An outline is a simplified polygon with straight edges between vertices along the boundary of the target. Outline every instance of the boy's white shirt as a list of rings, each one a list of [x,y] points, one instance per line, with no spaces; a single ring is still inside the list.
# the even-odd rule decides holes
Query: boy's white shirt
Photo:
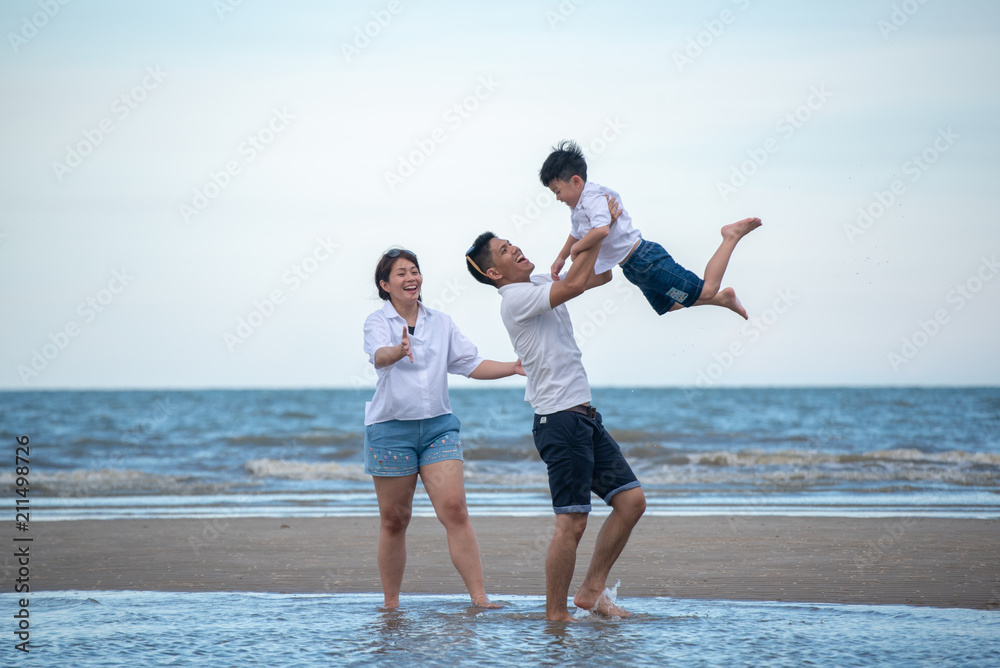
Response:
[[[604,196],[608,195],[615,198],[623,211],[603,242],[595,264],[594,273],[599,274],[611,269],[624,260],[632,248],[641,238],[641,232],[632,226],[632,220],[625,209],[620,196],[616,191],[587,180],[576,206],[571,211],[571,236],[581,240],[592,228],[610,225],[611,219],[607,201]]]

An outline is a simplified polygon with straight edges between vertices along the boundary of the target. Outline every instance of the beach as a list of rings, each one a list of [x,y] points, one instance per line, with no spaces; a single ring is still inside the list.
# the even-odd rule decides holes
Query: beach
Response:
[[[622,581],[618,594],[624,603],[629,597],[862,604],[901,604],[948,608],[989,609],[1000,607],[1000,521],[945,518],[862,518],[747,516],[723,517],[643,517],[608,582]],[[378,520],[372,517],[304,518],[261,518],[82,520],[31,523],[31,591],[104,590],[307,593],[381,592],[375,554]],[[544,561],[552,526],[551,517],[472,517],[481,547],[488,592],[502,601],[504,594],[544,595]],[[434,518],[414,518],[407,533],[408,561],[403,587],[404,594],[459,594],[466,590],[450,562],[444,530]],[[580,548],[572,590],[581,582],[603,517],[593,516]]]

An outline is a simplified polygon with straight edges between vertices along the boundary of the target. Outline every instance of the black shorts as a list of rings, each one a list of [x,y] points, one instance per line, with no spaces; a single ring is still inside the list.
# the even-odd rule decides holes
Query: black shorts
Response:
[[[547,467],[554,513],[589,513],[591,509],[591,491],[595,493],[610,505],[611,498],[619,492],[641,486],[622,453],[619,446],[603,427],[600,413],[593,419],[574,411],[563,411],[551,414],[534,416],[533,433],[535,446]]]

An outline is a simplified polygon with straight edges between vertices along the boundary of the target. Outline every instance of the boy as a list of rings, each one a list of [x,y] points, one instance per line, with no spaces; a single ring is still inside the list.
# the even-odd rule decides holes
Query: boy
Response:
[[[617,192],[587,180],[587,166],[582,151],[575,142],[563,141],[555,148],[545,161],[539,174],[542,183],[572,209],[570,235],[551,268],[551,279],[557,280],[567,258],[575,258],[579,253],[602,243],[594,269],[594,274],[601,274],[618,264],[629,281],[638,286],[655,311],[660,315],[681,308],[702,305],[722,306],[747,319],[747,314],[732,288],[720,289],[723,276],[732,252],[741,238],[762,224],[759,218],[748,218],[721,228],[723,242],[707,264],[704,280],[676,263],[660,244],[643,239],[639,231],[632,227],[630,216],[624,210],[612,226],[605,196],[612,196],[623,207],[623,202]]]

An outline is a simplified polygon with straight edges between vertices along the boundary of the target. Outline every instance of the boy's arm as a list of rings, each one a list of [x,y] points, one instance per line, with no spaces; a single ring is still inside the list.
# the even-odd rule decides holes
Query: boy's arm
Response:
[[[575,259],[578,254],[595,246],[599,246],[608,235],[610,231],[610,226],[605,225],[600,227],[595,227],[588,231],[584,237],[572,244],[569,255]]]
[[[611,227],[621,215],[622,210],[616,199],[608,195],[604,195],[607,205],[606,213],[602,208],[596,211],[592,210],[589,216],[592,227],[580,240],[573,244],[570,250],[570,257],[575,259],[577,254],[601,242],[609,235]]]
[[[562,270],[565,263],[566,259],[570,257],[570,250],[578,240],[578,239],[570,234],[568,237],[566,242],[551,267],[551,278],[555,281],[560,280],[559,274]]]
[[[600,247],[600,242],[596,245],[580,253],[574,260],[565,278],[552,283],[549,293],[550,308],[554,308],[582,294],[587,288],[594,275],[593,270]]]

